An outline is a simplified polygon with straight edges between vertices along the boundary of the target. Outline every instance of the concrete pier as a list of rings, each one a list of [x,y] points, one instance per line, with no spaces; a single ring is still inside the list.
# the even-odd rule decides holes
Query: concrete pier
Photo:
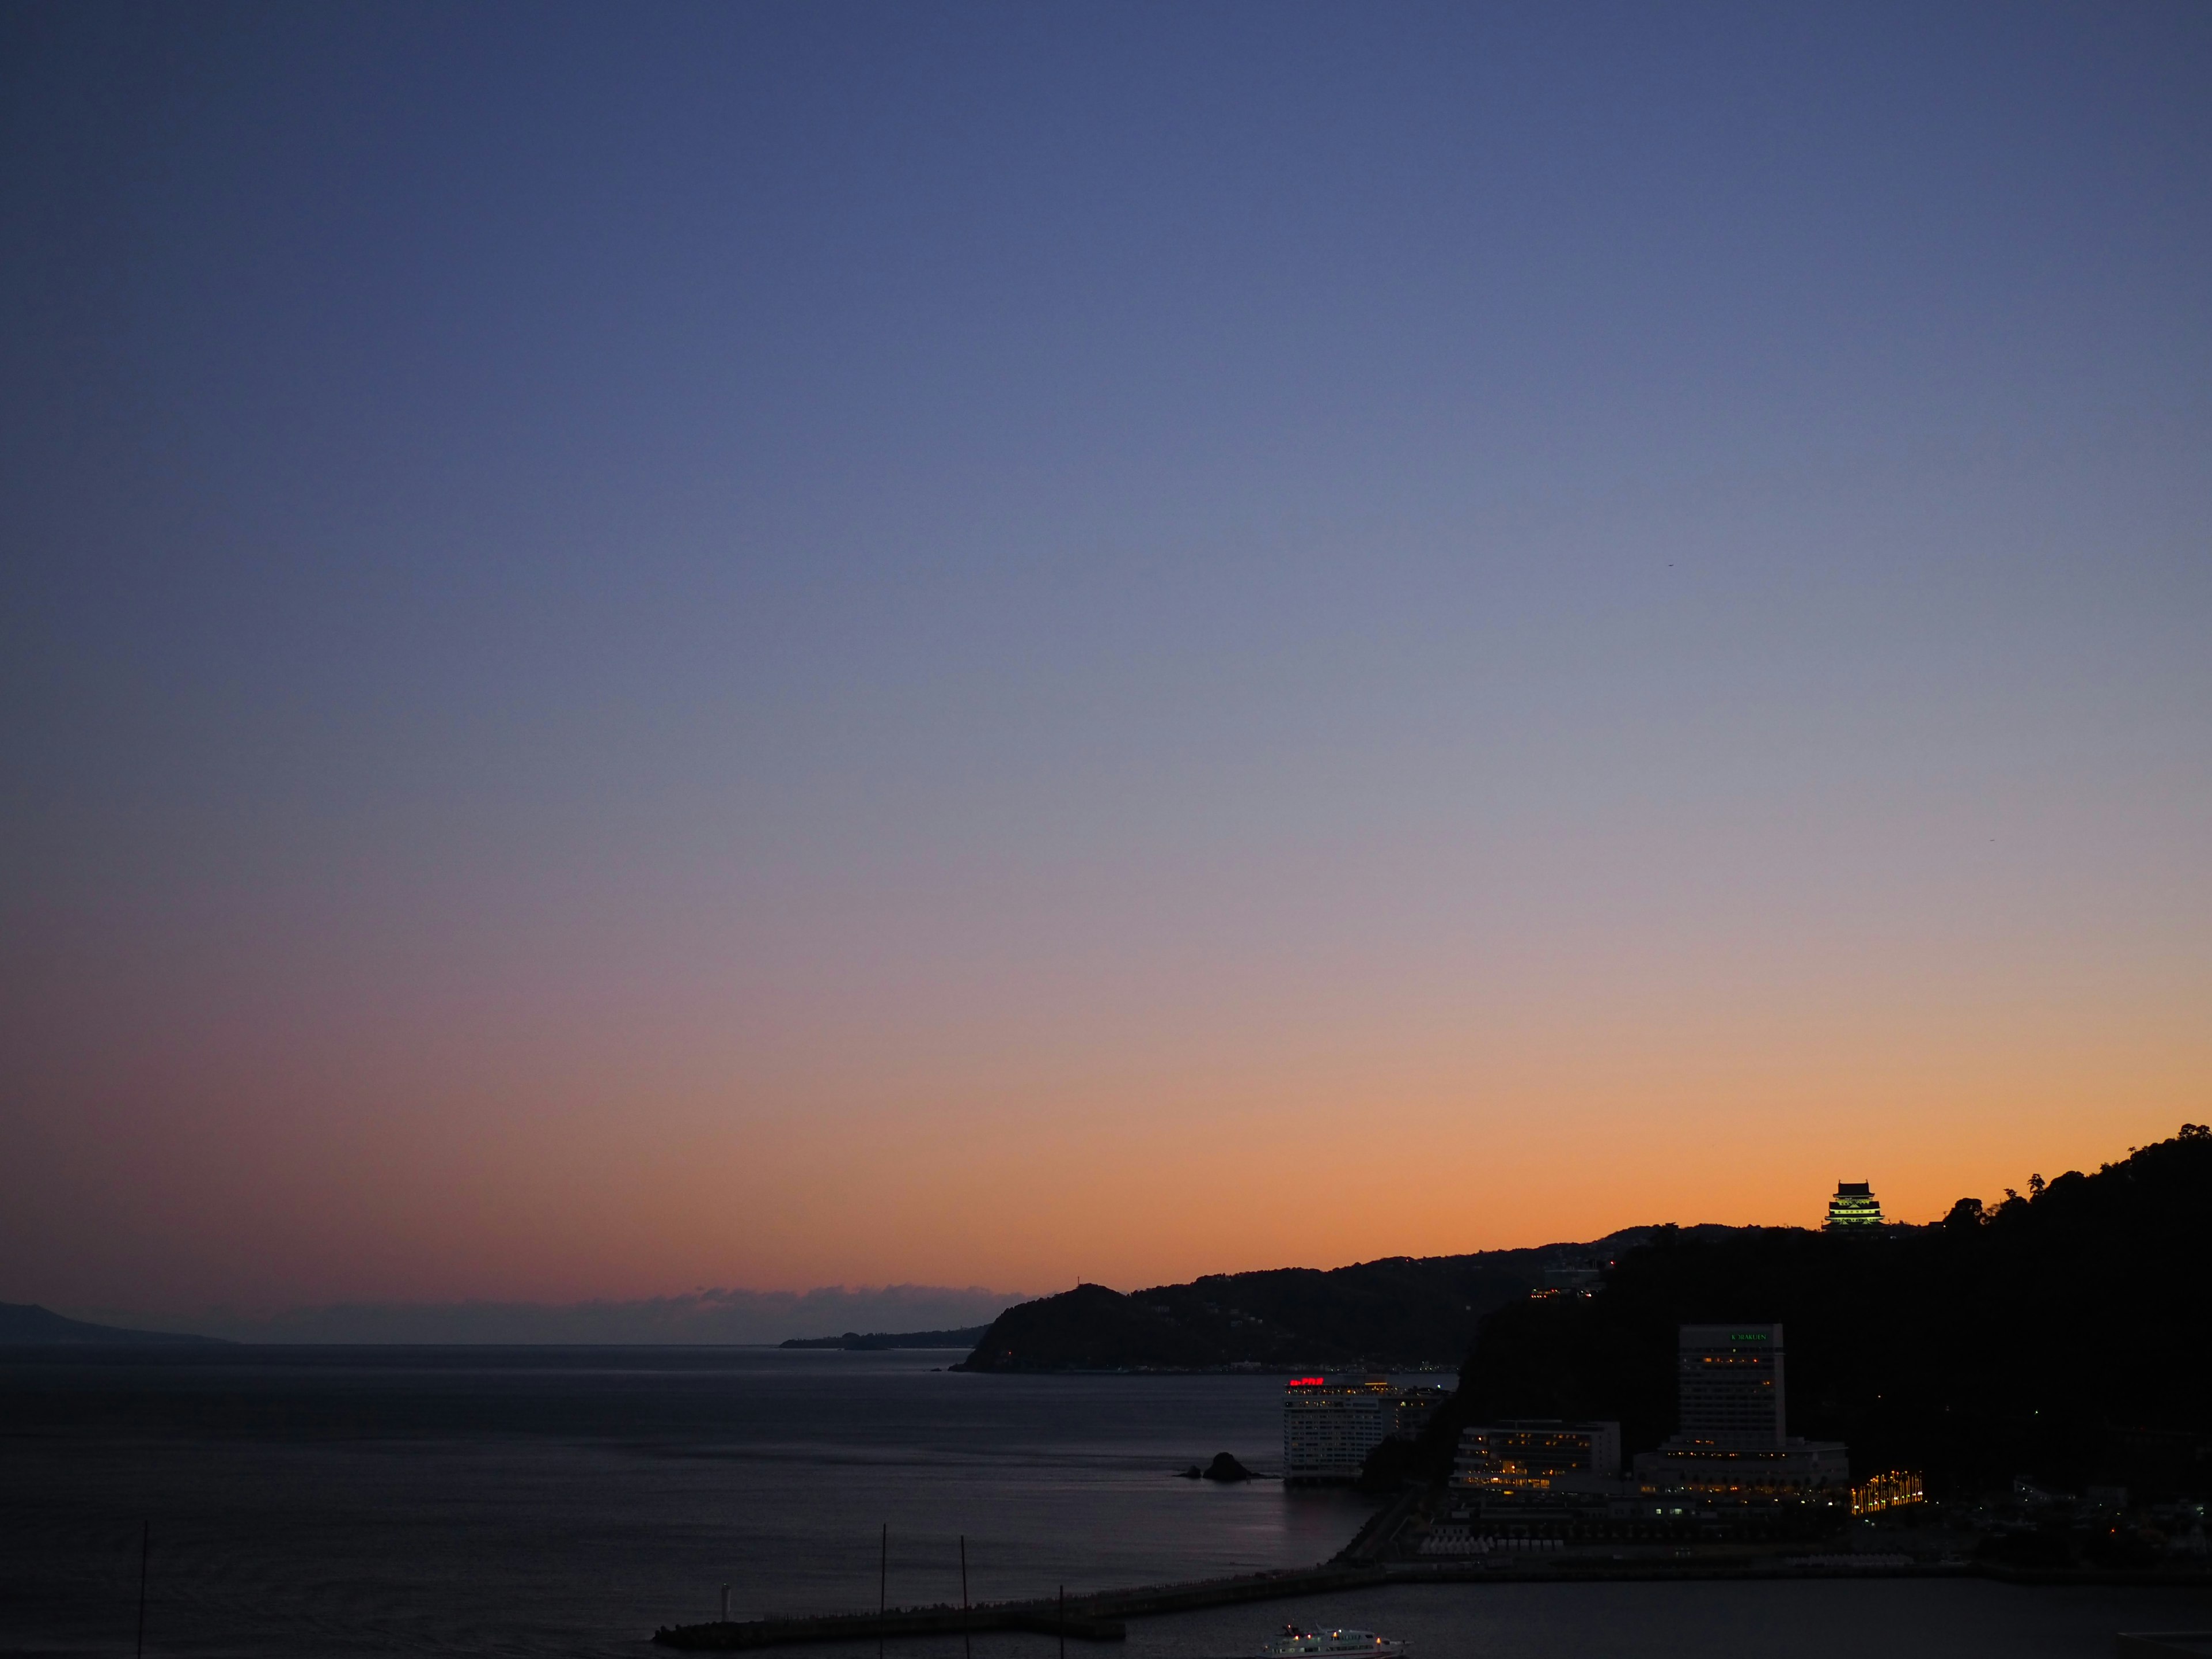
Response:
[[[969,1609],[943,1607],[804,1617],[787,1617],[665,1627],[653,1633],[656,1644],[688,1650],[745,1650],[807,1643],[1014,1630],[1093,1641],[1121,1641],[1128,1618],[1360,1588],[1384,1582],[1384,1574],[1374,1565],[1333,1565],[1068,1596],[1063,1621],[1060,1603],[1055,1599],[979,1604]]]
[[[2089,1569],[2027,1570],[1964,1559],[1911,1563],[1890,1556],[1789,1555],[1781,1550],[1714,1549],[1687,1552],[1531,1553],[1470,1560],[1337,1562],[1319,1567],[1091,1594],[1067,1598],[1065,1634],[1078,1640],[1124,1640],[1127,1619],[1381,1586],[1477,1583],[1911,1578],[1978,1577],[2010,1583],[2212,1588],[2212,1573],[2173,1569],[2108,1571]],[[661,1628],[653,1639],[664,1645],[684,1649],[747,1650],[804,1643],[1013,1630],[1056,1635],[1063,1631],[1056,1599],[944,1607],[805,1618],[776,1618]]]

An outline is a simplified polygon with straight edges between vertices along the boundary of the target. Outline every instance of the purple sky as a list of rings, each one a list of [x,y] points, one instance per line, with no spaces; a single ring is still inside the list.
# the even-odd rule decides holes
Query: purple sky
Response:
[[[1814,1219],[1834,1180],[1868,1178],[1910,1218],[2168,1133],[2212,1093],[2212,12],[2199,6],[0,6],[0,1298],[154,1311],[424,1297],[559,1298],[842,1283],[1048,1285],[1589,1237],[1640,1221]]]

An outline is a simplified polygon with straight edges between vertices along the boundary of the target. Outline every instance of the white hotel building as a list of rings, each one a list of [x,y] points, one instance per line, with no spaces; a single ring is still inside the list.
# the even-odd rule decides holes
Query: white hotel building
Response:
[[[1443,1388],[1398,1388],[1382,1376],[1334,1383],[1319,1376],[1292,1379],[1285,1387],[1284,1407],[1284,1464],[1285,1482],[1295,1484],[1350,1481],[1359,1476],[1368,1454],[1386,1437],[1414,1438],[1449,1392]]]

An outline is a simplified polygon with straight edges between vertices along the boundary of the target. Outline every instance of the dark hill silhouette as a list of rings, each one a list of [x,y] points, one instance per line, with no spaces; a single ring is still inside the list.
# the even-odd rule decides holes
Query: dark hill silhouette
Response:
[[[1512,1416],[1619,1419],[1630,1450],[1652,1447],[1674,1428],[1674,1334],[1678,1322],[1775,1320],[1785,1324],[1787,1411],[1791,1433],[1849,1442],[1855,1476],[1895,1466],[1924,1469],[1935,1494],[1983,1491],[2024,1474],[2072,1491],[2090,1481],[2124,1484],[2142,1496],[2212,1491],[2212,1278],[2205,1270],[2212,1231],[2212,1131],[2197,1125],[2092,1174],[2069,1172],[1988,1210],[1963,1199],[1943,1224],[1857,1236],[1772,1228],[1702,1238],[1663,1232],[1607,1272],[1605,1289],[1590,1300],[1516,1300],[1490,1315],[1462,1371],[1462,1389],[1426,1432],[1410,1467],[1440,1475],[1463,1423]]]
[[[1601,1264],[1650,1237],[1654,1229],[1631,1229],[1595,1242],[1430,1258],[1393,1257],[1330,1270],[1290,1268],[1219,1275],[1124,1294],[1092,1284],[1010,1308],[995,1321],[960,1369],[974,1370],[1122,1370],[1452,1365],[1464,1355],[1482,1316],[1541,1286],[1547,1268]]]
[[[222,1339],[115,1328],[69,1319],[39,1305],[0,1304],[0,1346],[27,1346],[220,1345]]]

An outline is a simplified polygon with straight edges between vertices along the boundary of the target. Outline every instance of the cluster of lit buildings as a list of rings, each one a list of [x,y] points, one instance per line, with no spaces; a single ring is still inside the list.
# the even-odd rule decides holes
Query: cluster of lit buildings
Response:
[[[1454,1520],[1433,1529],[1428,1553],[1481,1552],[1607,1526],[1718,1520],[1757,1524],[1872,1513],[1921,1500],[1919,1475],[1894,1470],[1852,1486],[1845,1445],[1787,1435],[1783,1325],[1749,1323],[1680,1325],[1676,1353],[1678,1431],[1626,1468],[1618,1422],[1510,1419],[1465,1428],[1454,1462]],[[1291,1379],[1284,1395],[1284,1465],[1288,1482],[1318,1483],[1357,1479],[1374,1448],[1390,1437],[1416,1438],[1449,1393],[1443,1388],[1401,1388],[1377,1376],[1334,1382],[1318,1376]],[[1881,1229],[1885,1218],[1869,1182],[1844,1182],[1829,1202],[1825,1231]],[[1535,1297],[1589,1297],[1602,1286],[1601,1268],[1574,1267],[1547,1269]]]
[[[1285,1481],[1295,1485],[1348,1481],[1359,1476],[1370,1453],[1386,1438],[1415,1439],[1450,1393],[1443,1387],[1400,1387],[1378,1376],[1332,1382],[1322,1376],[1292,1378],[1285,1387],[1284,1407],[1284,1463]]]
[[[1530,1291],[1532,1299],[1542,1300],[1566,1297],[1587,1299],[1595,1295],[1602,1286],[1604,1269],[1593,1266],[1583,1265],[1561,1267],[1548,1267],[1544,1270],[1540,1285]]]
[[[1850,1487],[1850,1514],[1856,1518],[1923,1501],[1922,1476],[1912,1471],[1891,1471],[1872,1476],[1863,1484]]]
[[[1656,1449],[1637,1455],[1626,1470],[1617,1422],[1516,1419],[1468,1427],[1462,1434],[1454,1470],[1455,1525],[1438,1528],[1426,1548],[1431,1553],[1486,1552],[1503,1540],[1618,1534],[1656,1523],[1670,1528],[1700,1523],[1765,1528],[1836,1519],[1847,1505],[1854,1514],[1917,1499],[1918,1477],[1902,1474],[1876,1478],[1863,1492],[1850,1487],[1846,1447],[1838,1443],[1791,1437],[1786,1432],[1784,1330],[1778,1323],[1680,1326],[1677,1350],[1678,1431]]]

